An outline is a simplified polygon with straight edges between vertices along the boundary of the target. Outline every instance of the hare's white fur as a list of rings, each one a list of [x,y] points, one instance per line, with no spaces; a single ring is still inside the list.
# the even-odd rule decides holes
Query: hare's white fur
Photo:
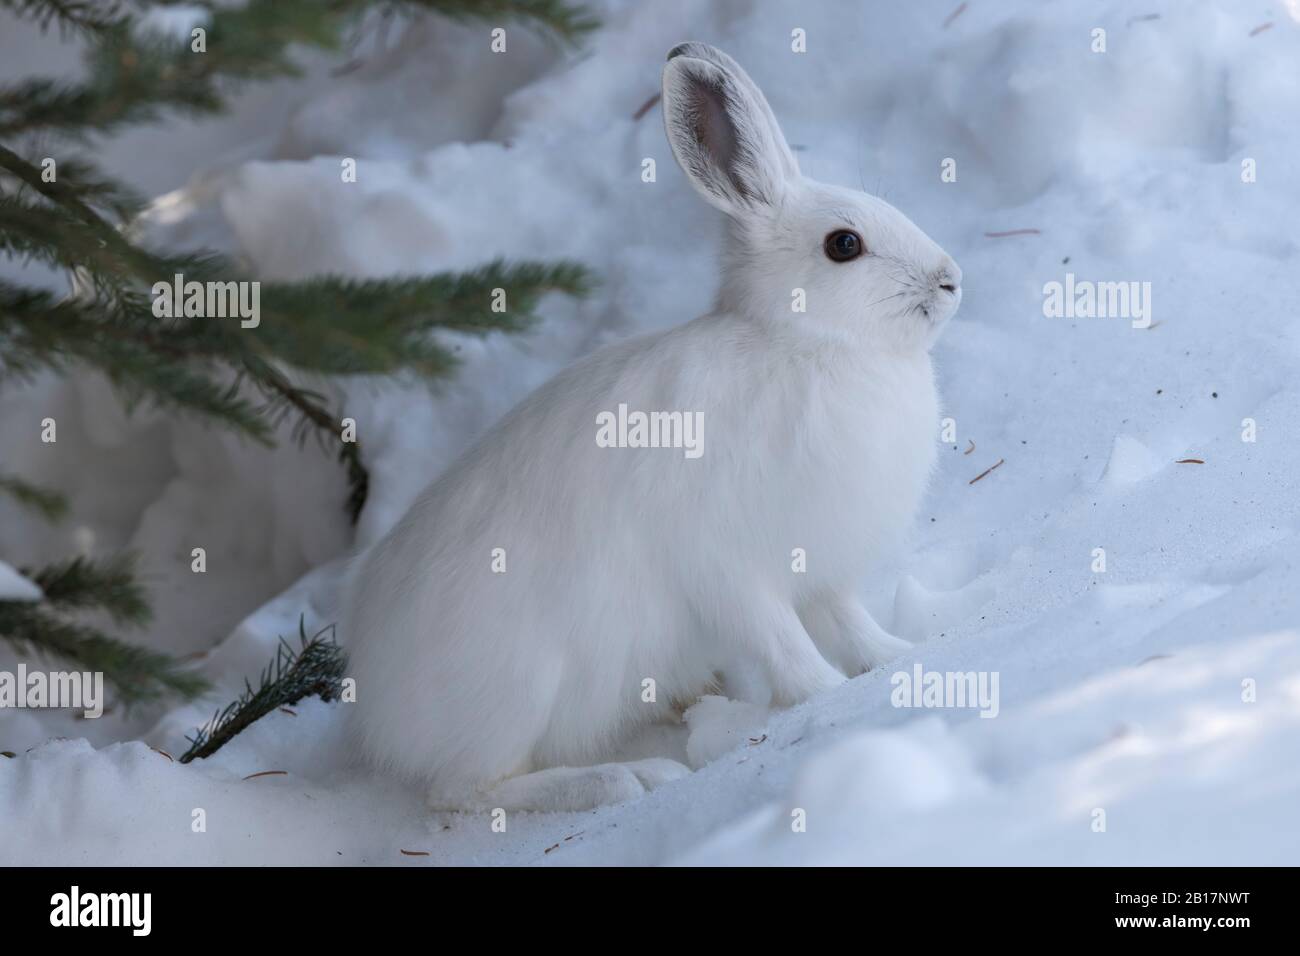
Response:
[[[664,121],[675,155],[698,191],[730,218],[721,289],[714,311],[669,331],[616,344],[589,355],[531,394],[431,485],[390,533],[360,559],[346,605],[343,632],[358,690],[354,716],[357,744],[375,763],[428,782],[434,806],[574,809],[625,798],[685,771],[667,760],[601,765],[636,728],[689,704],[724,675],[729,689],[790,706],[886,659],[905,645],[882,631],[853,595],[873,564],[899,551],[935,459],[938,408],[928,348],[960,300],[960,270],[940,248],[899,212],[877,198],[804,179],[762,95],[735,61],[700,43],[673,50],[664,71]],[[703,412],[703,455],[689,459],[681,449],[599,448],[596,417],[622,404],[633,410]],[[822,246],[828,232],[851,229],[864,238],[868,254],[851,262],[831,262]],[[794,289],[806,294],[806,312],[792,311]],[[793,571],[795,548],[806,554],[806,572]],[[643,700],[645,680],[654,680],[656,703]],[[494,571],[493,553],[504,551],[505,573]]]

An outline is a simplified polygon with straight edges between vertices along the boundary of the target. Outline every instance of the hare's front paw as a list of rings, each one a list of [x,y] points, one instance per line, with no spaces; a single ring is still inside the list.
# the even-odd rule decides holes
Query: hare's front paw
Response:
[[[818,654],[815,662],[807,661],[808,667],[801,673],[793,673],[786,676],[784,688],[779,688],[774,695],[774,700],[778,706],[793,706],[803,702],[821,693],[832,689],[846,682],[847,677]]]
[[[851,676],[856,676],[911,650],[911,643],[885,632],[857,598],[835,595],[813,603],[801,611],[801,617],[814,640],[827,656]]]
[[[741,642],[741,651],[762,669],[770,686],[772,702],[778,706],[793,706],[844,682],[847,678],[823,657],[792,607],[776,601],[758,599],[741,605],[744,609],[742,620],[733,623],[735,630],[731,636]]]

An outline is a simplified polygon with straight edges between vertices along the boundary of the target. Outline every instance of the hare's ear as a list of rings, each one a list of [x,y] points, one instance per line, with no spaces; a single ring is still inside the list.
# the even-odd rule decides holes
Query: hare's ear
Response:
[[[710,60],[676,51],[664,68],[662,101],[666,133],[676,159],[705,200],[735,217],[776,204],[793,172],[798,173],[787,145],[756,86]]]
[[[698,41],[689,41],[672,48],[666,58],[672,60],[680,55],[708,61],[730,75],[747,90],[760,107],[779,153],[783,172],[787,178],[796,178],[801,174],[794,154],[789,147],[768,101],[758,86],[737,61],[720,49]]]

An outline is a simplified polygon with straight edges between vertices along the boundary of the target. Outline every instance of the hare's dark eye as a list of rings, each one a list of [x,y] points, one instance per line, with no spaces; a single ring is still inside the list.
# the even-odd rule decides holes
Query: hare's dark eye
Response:
[[[827,236],[824,243],[824,250],[829,259],[836,262],[844,262],[852,260],[862,255],[865,251],[865,244],[858,234],[849,230],[837,230]]]

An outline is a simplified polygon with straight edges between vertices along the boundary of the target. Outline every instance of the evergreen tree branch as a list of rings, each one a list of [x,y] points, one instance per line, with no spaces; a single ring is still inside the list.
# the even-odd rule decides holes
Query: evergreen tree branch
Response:
[[[169,656],[119,640],[76,618],[82,612],[101,612],[119,626],[141,627],[152,617],[142,588],[136,580],[134,556],[123,555],[101,560],[80,557],[33,571],[24,568],[21,573],[43,590],[40,602],[0,601],[0,636],[20,652],[62,658],[89,672],[101,672],[127,706],[172,696],[190,699],[208,688],[207,680],[183,668]]]
[[[210,686],[201,676],[183,669],[169,656],[107,636],[93,627],[64,619],[51,612],[44,602],[35,603],[0,601],[0,636],[22,653],[29,652],[62,658],[87,671],[101,672],[127,706],[161,699],[173,695],[188,699],[201,693]]]
[[[6,492],[20,503],[36,511],[48,520],[57,521],[65,517],[68,509],[68,503],[65,497],[59,493],[38,487],[12,475],[0,474],[0,491]]]
[[[342,22],[333,4],[319,0],[248,0],[247,4],[210,9],[204,22],[194,24],[206,30],[205,52],[192,52],[189,39],[138,33],[129,19],[98,30],[89,60],[89,78],[83,82],[64,82],[39,77],[0,90],[0,136],[10,136],[40,128],[80,137],[90,132],[110,133],[125,125],[153,122],[170,110],[186,115],[216,114],[223,108],[223,92],[217,81],[236,82],[295,75],[300,71],[287,55],[291,43],[299,42],[320,47],[333,47]]]
[[[5,146],[0,145],[0,169],[8,173],[23,185],[38,193],[60,210],[64,215],[84,227],[92,239],[101,245],[112,262],[120,263],[120,270],[142,277],[166,275],[171,265],[167,260],[134,246],[120,231],[102,217],[86,200],[97,195],[103,198],[107,192],[111,205],[129,201],[125,192],[101,183],[76,181],[75,173],[89,171],[85,164],[74,164],[72,179],[66,173],[52,182],[46,182],[39,168]],[[10,199],[3,211],[9,218],[4,223],[6,230],[21,223],[25,214],[31,207],[15,197]],[[29,231],[38,228],[28,224]]]
[[[454,354],[429,336],[436,329],[482,334],[494,331],[516,332],[526,328],[535,320],[539,298],[551,291],[582,297],[593,283],[587,270],[575,263],[504,262],[499,260],[468,272],[362,281],[329,276],[292,284],[272,283],[263,284],[261,340],[278,359],[302,369],[325,374],[389,374],[406,369],[427,377],[442,377],[456,366]],[[498,288],[505,293],[505,311],[493,311]],[[317,334],[304,334],[308,326],[317,325],[321,316],[329,317]]]
[[[144,298],[131,299],[131,305],[106,321],[98,303],[66,299],[58,300],[48,292],[18,289],[0,281],[0,374],[27,379],[41,369],[63,370],[73,361],[103,370],[131,406],[147,398],[164,407],[169,406],[221,422],[264,444],[271,444],[271,429],[257,407],[239,393],[238,382],[223,385],[211,376],[217,353],[206,341],[201,327],[187,335],[194,326],[181,326],[173,330],[142,331],[148,322],[158,324]]]
[[[209,757],[254,722],[277,708],[289,706],[308,696],[317,695],[326,702],[339,698],[347,658],[334,640],[332,624],[308,639],[303,622],[300,618],[299,625],[300,648],[296,651],[281,637],[275,660],[263,670],[257,689],[245,680],[245,690],[239,698],[214,714],[213,718],[190,737],[191,746],[180,759],[180,763],[188,763],[197,758]]]
[[[54,23],[65,29],[72,29],[91,34],[111,27],[122,20],[122,5],[116,0],[0,0],[0,7],[12,11],[18,18],[31,20],[44,29]]]
[[[68,155],[60,149],[55,171],[58,180],[63,183],[70,194],[92,208],[108,210],[119,224],[127,222],[144,209],[145,203],[135,192],[108,177],[92,163],[79,157]],[[12,161],[23,164],[25,173],[34,171],[33,164],[25,162],[17,153]],[[20,183],[19,195],[31,185],[29,180]]]
[[[0,145],[0,166],[59,207],[51,213],[15,197],[0,197],[0,246],[68,267],[88,263],[91,279],[110,277],[95,288],[98,295],[117,300],[108,322],[94,322],[95,305],[52,301],[48,294],[16,292],[0,284],[0,344],[4,344],[6,319],[12,341],[16,324],[22,333],[0,366],[42,355],[53,365],[52,349],[76,350],[82,359],[101,366],[119,384],[176,405],[210,413],[263,441],[268,437],[245,402],[178,363],[191,356],[227,361],[244,371],[278,406],[295,408],[317,427],[337,435],[337,423],[310,393],[293,387],[272,363],[278,362],[319,374],[389,374],[407,372],[430,378],[446,376],[457,364],[452,352],[429,335],[436,328],[475,333],[521,330],[532,322],[539,297],[551,291],[583,296],[591,285],[588,273],[576,263],[493,263],[471,272],[381,280],[351,280],[332,276],[298,283],[265,283],[261,291],[263,320],[257,335],[239,334],[220,321],[176,319],[163,336],[147,302],[122,290],[124,273],[148,284],[180,274],[200,280],[232,273],[215,256],[165,260],[133,245],[81,199],[88,187],[65,176],[56,183],[45,183],[35,166]],[[339,449],[357,493],[364,470],[355,444]],[[492,311],[496,289],[505,291],[505,312]],[[80,346],[66,344],[75,329]],[[42,339],[33,328],[51,331]]]
[[[139,33],[128,18],[99,23],[83,20],[77,25],[94,30],[97,40],[90,59],[90,77],[86,82],[70,83],[41,78],[0,89],[0,137],[48,128],[79,137],[91,131],[109,133],[124,125],[155,121],[168,109],[192,116],[220,112],[227,84],[299,74],[290,54],[294,43],[324,49],[337,49],[344,26],[375,6],[375,0],[247,0],[243,5],[223,6],[208,3],[206,22],[194,24],[206,30],[205,52],[192,52],[189,37],[180,39]],[[493,22],[521,21],[574,45],[599,24],[581,5],[564,0],[391,0],[409,11],[434,12],[453,19]],[[62,7],[77,8],[79,4],[64,0]]]
[[[308,428],[315,428],[323,444],[332,441],[337,443],[337,459],[345,466],[349,488],[349,495],[345,506],[350,519],[355,524],[368,497],[369,473],[363,464],[360,442],[343,440],[341,416],[332,415],[326,410],[324,396],[295,385],[272,364],[250,354],[243,359],[251,379],[267,398],[264,413],[271,424],[278,425],[288,413],[295,412],[300,416],[296,436],[301,442]]]
[[[90,229],[63,209],[49,203],[28,201],[15,195],[0,194],[0,253],[16,258],[38,261],[56,270],[84,270],[99,296],[113,298],[130,285],[130,278],[122,274],[136,268],[143,257],[123,256],[119,245],[108,246]]]
[[[117,625],[143,626],[150,620],[151,614],[143,589],[135,579],[136,560],[134,555],[125,554],[98,561],[82,557],[45,567],[34,573],[27,571],[21,572],[42,589],[45,601],[53,608],[62,611],[93,609],[105,611]]]

